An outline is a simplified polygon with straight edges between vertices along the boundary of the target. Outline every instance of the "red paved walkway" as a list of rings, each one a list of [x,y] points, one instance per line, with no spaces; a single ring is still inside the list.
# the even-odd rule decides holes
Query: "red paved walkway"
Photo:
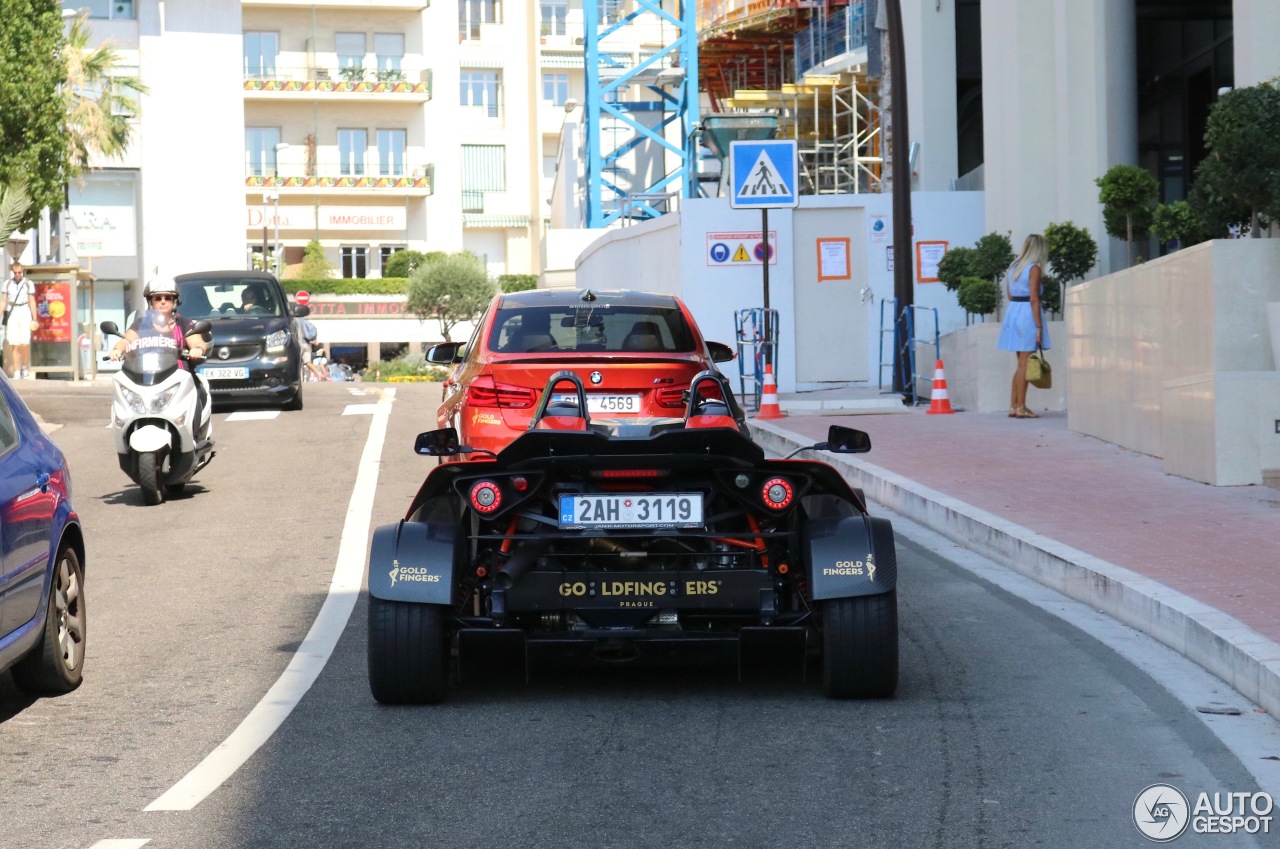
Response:
[[[1214,487],[1163,473],[1160,460],[1068,430],[1065,413],[1045,413],[1037,420],[1011,419],[1002,414],[927,415],[924,407],[880,415],[791,415],[770,423],[810,440],[823,440],[829,424],[840,423],[869,432],[873,450],[858,458],[1109,562],[1138,573],[1229,614],[1274,641],[1280,642],[1280,490],[1267,487]]]

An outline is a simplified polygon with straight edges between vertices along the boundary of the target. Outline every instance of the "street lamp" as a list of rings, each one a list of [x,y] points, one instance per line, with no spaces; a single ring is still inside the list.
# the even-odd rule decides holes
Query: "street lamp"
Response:
[[[279,196],[278,189],[271,193],[275,202],[274,227],[274,250],[272,266],[273,271],[278,275],[280,274],[280,265],[279,210]],[[278,165],[279,155],[281,151],[290,147],[288,142],[279,142],[274,145],[274,163],[276,183],[278,183]]]
[[[269,248],[268,239],[267,212],[267,207],[268,203],[274,201],[276,204],[276,209],[278,214],[278,192],[275,191],[263,192],[263,224],[262,245],[263,253],[262,270],[267,270],[268,252]]]

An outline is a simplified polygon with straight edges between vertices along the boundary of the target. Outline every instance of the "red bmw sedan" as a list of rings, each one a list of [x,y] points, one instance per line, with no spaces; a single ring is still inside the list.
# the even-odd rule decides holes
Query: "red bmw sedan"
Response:
[[[689,386],[694,375],[735,358],[729,345],[704,340],[686,305],[676,296],[628,290],[603,291],[559,289],[543,289],[496,295],[479,320],[471,339],[465,343],[442,343],[427,350],[428,362],[455,366],[438,412],[438,427],[456,427],[463,445],[498,452],[527,429],[549,377],[560,370],[571,370],[582,380],[587,394],[588,414],[593,420],[610,419],[681,417],[687,407]],[[732,399],[726,399],[738,418],[743,418]]]

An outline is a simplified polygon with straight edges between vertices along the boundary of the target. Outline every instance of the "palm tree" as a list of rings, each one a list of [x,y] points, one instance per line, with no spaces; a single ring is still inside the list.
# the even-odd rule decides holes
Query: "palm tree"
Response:
[[[25,179],[17,178],[10,184],[0,184],[0,245],[6,243],[25,215],[31,203]]]
[[[109,39],[94,47],[89,46],[90,34],[86,12],[72,18],[62,55],[67,67],[66,95],[68,140],[74,166],[81,170],[89,167],[90,156],[97,155],[107,158],[117,158],[123,155],[132,136],[132,121],[138,114],[138,104],[133,94],[146,95],[148,90],[138,77],[111,73],[121,63],[113,42]]]

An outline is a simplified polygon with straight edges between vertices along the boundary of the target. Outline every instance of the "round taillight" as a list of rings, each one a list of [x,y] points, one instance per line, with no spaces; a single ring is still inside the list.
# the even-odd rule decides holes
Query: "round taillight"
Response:
[[[763,500],[766,507],[777,510],[785,509],[791,502],[794,494],[793,489],[789,482],[782,478],[774,478],[767,481],[762,489]]]
[[[477,511],[484,514],[492,513],[500,506],[502,499],[501,493],[497,485],[490,481],[481,481],[472,486],[469,498],[471,506]]]

